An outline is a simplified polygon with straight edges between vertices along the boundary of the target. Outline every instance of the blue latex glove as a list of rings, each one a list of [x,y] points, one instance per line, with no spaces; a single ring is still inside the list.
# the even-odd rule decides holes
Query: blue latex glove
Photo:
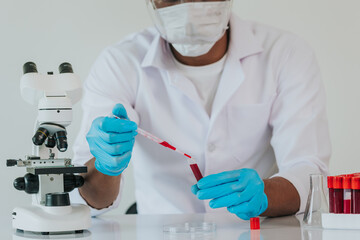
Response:
[[[89,145],[90,151],[95,158],[95,168],[102,173],[111,176],[119,176],[127,167],[130,160],[133,147],[135,140],[137,125],[136,123],[129,120],[125,109],[122,104],[117,104],[113,109],[113,114],[124,119],[118,119],[111,117],[99,117],[94,120],[90,129],[86,137]]]
[[[198,181],[198,183],[192,186],[192,192],[201,200],[212,199],[209,204],[211,208],[216,208],[227,207],[227,210],[232,213],[237,215],[240,219],[248,220],[259,215],[265,211],[268,206],[268,202],[266,194],[264,192],[264,183],[255,170],[251,169],[241,169],[207,176]]]

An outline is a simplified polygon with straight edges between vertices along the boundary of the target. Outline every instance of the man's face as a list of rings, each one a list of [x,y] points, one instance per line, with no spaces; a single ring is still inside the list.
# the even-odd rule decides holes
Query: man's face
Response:
[[[151,0],[149,1],[153,1],[156,8],[162,8],[171,6],[183,3],[192,2],[210,2],[223,1],[227,1],[225,0]]]

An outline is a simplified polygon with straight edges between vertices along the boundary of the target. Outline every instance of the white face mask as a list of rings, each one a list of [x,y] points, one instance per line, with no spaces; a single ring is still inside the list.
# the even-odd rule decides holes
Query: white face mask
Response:
[[[155,24],[164,39],[166,39],[181,55],[193,57],[202,55],[207,53],[224,34],[227,28],[231,12],[231,7],[232,1],[217,1],[215,2],[194,2],[178,4],[173,6],[156,9],[154,13],[156,18]]]

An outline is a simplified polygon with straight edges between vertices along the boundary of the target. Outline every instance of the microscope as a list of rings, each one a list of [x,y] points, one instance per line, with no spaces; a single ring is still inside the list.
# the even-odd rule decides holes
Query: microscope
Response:
[[[62,158],[58,157],[59,152],[65,152],[68,148],[66,127],[70,125],[72,118],[72,105],[81,99],[81,81],[73,72],[71,64],[63,62],[59,67],[59,75],[52,72],[45,74],[38,73],[35,63],[27,62],[23,67],[24,74],[21,79],[20,86],[23,99],[33,105],[38,104],[38,115],[35,124],[35,133],[32,139],[33,144],[32,155],[26,156],[24,160],[17,160],[11,159],[7,160],[7,166],[25,167],[27,174],[14,180],[14,188],[32,195],[32,205],[27,207],[18,207],[13,210],[12,217],[13,228],[22,231],[36,232],[46,235],[53,233],[57,234],[71,232],[80,233],[89,228],[91,224],[90,208],[82,204],[70,204],[69,192],[84,185],[83,177],[75,174],[87,172],[87,166],[73,166],[70,158]]]

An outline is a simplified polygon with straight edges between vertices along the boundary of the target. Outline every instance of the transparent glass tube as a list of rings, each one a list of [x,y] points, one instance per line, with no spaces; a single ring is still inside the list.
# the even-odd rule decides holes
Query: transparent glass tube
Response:
[[[328,205],[324,190],[323,183],[323,176],[320,174],[311,174],[310,177],[310,188],[306,207],[303,220],[303,225],[306,227],[322,227],[321,218],[321,214],[324,213],[328,213],[329,211]]]

